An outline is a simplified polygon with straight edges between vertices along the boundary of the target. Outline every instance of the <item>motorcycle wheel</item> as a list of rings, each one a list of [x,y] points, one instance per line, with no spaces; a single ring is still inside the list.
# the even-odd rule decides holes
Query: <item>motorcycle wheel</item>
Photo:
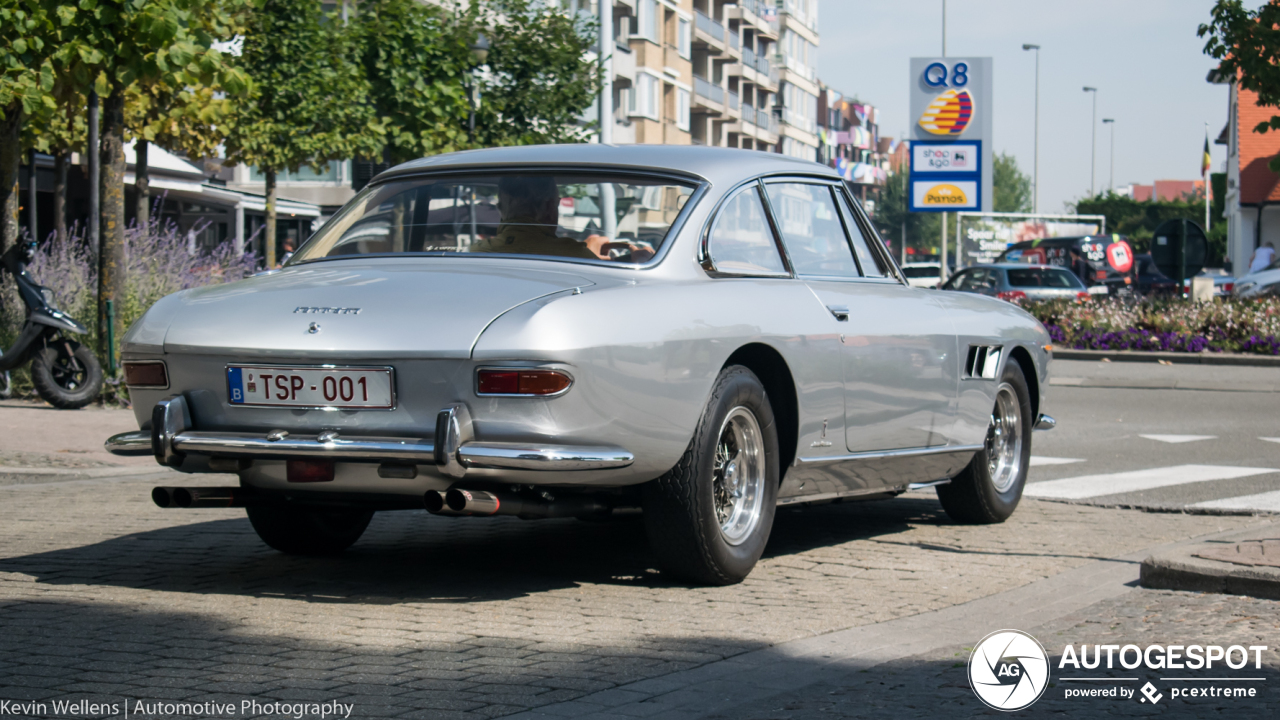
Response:
[[[52,406],[61,409],[77,409],[89,404],[99,395],[103,382],[103,371],[95,355],[85,346],[72,342],[61,342],[43,348],[34,353],[31,362],[32,382],[38,395]]]

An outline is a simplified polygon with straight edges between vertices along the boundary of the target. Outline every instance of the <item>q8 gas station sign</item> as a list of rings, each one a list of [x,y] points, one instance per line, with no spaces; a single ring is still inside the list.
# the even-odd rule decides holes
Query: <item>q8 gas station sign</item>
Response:
[[[991,153],[991,58],[912,58],[911,63],[911,82],[910,105],[912,116],[909,209],[914,212],[990,211],[992,194]]]

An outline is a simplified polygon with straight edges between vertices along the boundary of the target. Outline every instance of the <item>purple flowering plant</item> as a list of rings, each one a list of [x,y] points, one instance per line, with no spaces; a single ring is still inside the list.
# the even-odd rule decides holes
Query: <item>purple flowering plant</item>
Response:
[[[1023,308],[1043,323],[1056,347],[1075,349],[1185,352],[1221,352],[1280,355],[1280,298],[1265,298],[1254,300],[1220,298],[1205,302],[1177,299],[1161,299],[1137,301],[1105,298],[1087,301],[1057,300],[1022,304]]]

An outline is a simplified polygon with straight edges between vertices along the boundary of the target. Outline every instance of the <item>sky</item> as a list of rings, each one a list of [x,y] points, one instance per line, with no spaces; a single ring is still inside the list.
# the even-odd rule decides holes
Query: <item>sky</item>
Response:
[[[1226,146],[1212,145],[1228,118],[1228,87],[1206,83],[1206,74],[1216,63],[1202,52],[1204,41],[1196,36],[1197,25],[1208,20],[1213,0],[948,0],[947,5],[947,56],[993,57],[994,95],[994,151],[1016,155],[1019,167],[1030,177],[1034,166],[1035,52],[1021,50],[1023,43],[1040,44],[1040,213],[1062,213],[1066,204],[1090,193],[1091,96],[1082,87],[1097,87],[1096,187],[1100,192],[1110,185],[1111,130],[1114,126],[1114,180],[1117,187],[1163,179],[1198,179],[1207,121],[1209,126],[1214,173],[1225,169]],[[879,108],[880,136],[901,137],[909,124],[909,58],[941,55],[942,0],[820,0],[817,75],[827,86]],[[1262,0],[1245,0],[1246,6],[1259,6]],[[1113,126],[1103,125],[1102,118],[1115,118]]]

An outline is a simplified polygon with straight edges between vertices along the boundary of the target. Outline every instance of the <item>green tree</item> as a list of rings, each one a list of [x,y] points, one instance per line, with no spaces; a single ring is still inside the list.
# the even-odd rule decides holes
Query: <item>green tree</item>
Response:
[[[1241,88],[1258,93],[1258,104],[1265,107],[1280,108],[1280,3],[1268,2],[1256,10],[1247,10],[1241,0],[1217,0],[1211,12],[1211,22],[1199,26],[1197,36],[1208,38],[1204,47],[1204,53],[1219,61],[1217,72],[1223,76],[1235,79]],[[1280,115],[1275,115],[1253,127],[1254,132],[1264,133],[1269,130],[1280,129]],[[1280,155],[1271,160],[1270,166],[1273,171],[1280,171]]]
[[[906,247],[928,254],[937,253],[941,232],[941,219],[939,213],[909,213],[907,173],[899,172],[890,175],[881,190],[874,221],[880,233],[897,248],[900,259],[902,239],[905,231]]]
[[[359,157],[375,157],[383,150],[384,127],[369,99],[369,83],[359,62],[355,34],[334,16],[325,14],[315,0],[261,0],[249,19],[245,33],[243,52],[237,64],[250,78],[255,89],[251,100],[238,104],[225,145],[229,162],[256,165],[266,179],[266,263],[273,268],[276,258],[277,175],[282,171],[295,172],[305,165],[320,170],[331,161]]]
[[[21,140],[24,116],[52,110],[53,66],[48,56],[56,49],[54,24],[47,4],[34,0],[0,0],[0,253],[18,238],[18,175],[22,147]]]
[[[70,157],[72,152],[83,152],[86,140],[87,122],[85,115],[86,97],[72,86],[55,80],[53,96],[54,110],[42,113],[38,122],[25,122],[22,135],[22,147],[54,156],[55,174],[53,201],[54,231],[57,238],[61,240],[67,237],[66,205]]]
[[[384,161],[395,164],[429,155],[463,149],[467,144],[465,124],[468,110],[463,78],[470,68],[467,32],[473,25],[458,23],[439,6],[423,4],[417,0],[372,0],[361,4],[352,26],[360,47],[360,59],[369,82],[370,101],[386,125]]]
[[[469,40],[481,31],[491,40],[487,71],[481,83],[482,99],[477,115],[476,145],[487,146],[584,142],[594,125],[579,123],[585,110],[592,105],[600,84],[600,65],[585,56],[596,47],[594,22],[580,19],[540,0],[492,0],[473,6],[472,14],[459,23]]]
[[[102,98],[100,146],[100,217],[98,338],[107,337],[106,302],[124,297],[124,244],[125,106],[127,89],[132,85],[148,86],[164,82],[175,84],[194,77],[205,83],[218,82],[232,93],[244,88],[243,79],[227,65],[223,56],[212,45],[219,39],[229,38],[234,32],[237,11],[244,8],[247,0],[83,0],[79,5],[59,4],[56,9],[61,36],[55,62],[64,81],[88,90],[91,86]]]
[[[995,155],[993,166],[993,183],[994,189],[993,208],[995,212],[1006,212],[1023,213],[1030,212],[1032,208],[1031,197],[1031,178],[1020,170],[1013,154],[1000,153]]]

